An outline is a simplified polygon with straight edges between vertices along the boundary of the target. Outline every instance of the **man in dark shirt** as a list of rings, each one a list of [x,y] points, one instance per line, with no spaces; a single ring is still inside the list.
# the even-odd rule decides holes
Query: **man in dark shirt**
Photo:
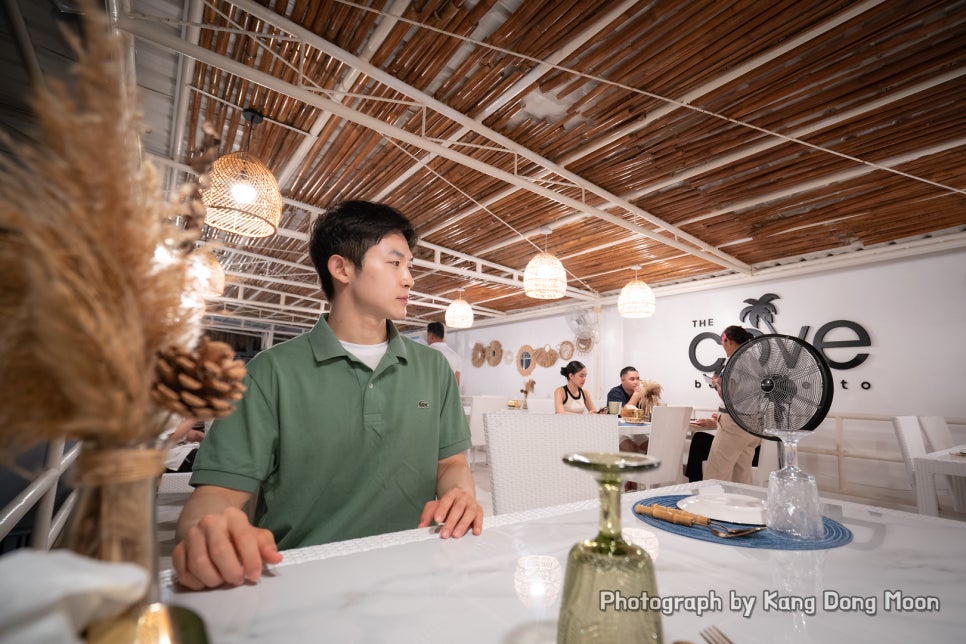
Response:
[[[607,396],[607,402],[619,402],[622,407],[637,407],[643,395],[643,388],[640,382],[639,372],[632,366],[625,366],[620,373],[621,383],[610,390]],[[646,437],[639,445],[631,436],[622,436],[619,445],[620,451],[646,453],[647,447]],[[636,489],[636,485],[630,482],[624,486],[626,490]]]
[[[629,406],[633,407],[637,407],[640,403],[643,392],[643,388],[640,382],[639,373],[635,367],[631,366],[626,366],[620,372],[621,383],[613,388],[608,392],[607,399],[608,403],[614,401],[620,402],[621,407]]]

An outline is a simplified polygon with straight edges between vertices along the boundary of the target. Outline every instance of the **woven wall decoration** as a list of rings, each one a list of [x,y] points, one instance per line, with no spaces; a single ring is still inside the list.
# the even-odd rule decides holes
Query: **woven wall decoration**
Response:
[[[576,338],[576,347],[577,351],[583,354],[589,353],[593,346],[593,338],[590,337],[586,338]]]
[[[486,360],[488,365],[494,367],[499,365],[503,355],[503,351],[501,343],[495,340],[491,341],[486,351]]]
[[[558,360],[558,352],[548,344],[542,348],[536,350],[535,355],[536,360],[541,367],[548,368],[552,367]]]
[[[532,356],[533,360],[538,366],[542,366],[542,363],[544,359],[544,348],[540,347],[534,349]]]
[[[529,376],[535,368],[537,364],[534,358],[534,351],[532,347],[528,345],[522,345],[518,351],[516,357],[516,365],[519,373],[523,376]]]
[[[568,340],[563,342],[559,345],[558,350],[559,358],[564,361],[570,361],[573,356],[575,349],[574,343]]]
[[[483,365],[486,359],[486,349],[482,343],[476,342],[473,347],[471,357],[472,366],[479,368]]]

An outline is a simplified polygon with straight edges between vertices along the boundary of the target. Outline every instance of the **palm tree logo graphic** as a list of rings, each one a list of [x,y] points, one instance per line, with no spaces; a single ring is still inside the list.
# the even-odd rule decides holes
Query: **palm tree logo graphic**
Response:
[[[763,321],[772,334],[777,333],[772,323],[775,315],[777,315],[777,309],[772,301],[781,298],[773,293],[767,293],[758,299],[750,298],[743,301],[749,305],[740,311],[740,319],[743,323],[747,319],[749,324],[757,329]]]

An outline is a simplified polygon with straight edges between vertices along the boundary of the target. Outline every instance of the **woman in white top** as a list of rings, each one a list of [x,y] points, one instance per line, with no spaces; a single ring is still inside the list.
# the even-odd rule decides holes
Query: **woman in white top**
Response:
[[[576,414],[589,413],[597,413],[588,393],[583,387],[587,377],[587,368],[578,361],[571,361],[559,371],[567,380],[566,385],[554,391],[555,413],[572,413]]]

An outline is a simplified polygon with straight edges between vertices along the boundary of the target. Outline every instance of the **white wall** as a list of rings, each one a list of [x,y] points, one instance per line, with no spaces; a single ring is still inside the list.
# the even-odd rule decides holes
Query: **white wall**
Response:
[[[659,297],[655,316],[641,320],[620,319],[614,306],[603,307],[599,314],[600,342],[590,354],[574,354],[589,370],[588,387],[597,406],[602,406],[608,389],[618,383],[620,367],[633,363],[645,378],[661,382],[666,403],[715,408],[718,396],[706,387],[694,388],[701,373],[688,362],[688,348],[693,337],[702,330],[718,334],[728,325],[738,323],[744,300],[775,292],[779,297],[772,302],[777,310],[773,323],[778,332],[797,336],[802,325],[810,327],[806,339],[813,342],[815,333],[824,323],[841,319],[855,321],[867,330],[871,338],[867,362],[851,370],[832,370],[836,385],[832,411],[842,413],[937,415],[966,418],[966,296],[966,250],[946,254],[893,261],[814,275],[762,281],[707,291]],[[472,346],[477,342],[487,345],[495,339],[514,355],[523,343],[536,348],[575,339],[562,316],[449,332],[447,342],[463,356],[462,384],[465,394],[494,394],[517,398],[525,380],[511,363],[476,368],[471,365]],[[537,382],[534,396],[544,398],[565,381],[559,374],[562,360],[549,369],[537,366],[531,376]],[[722,354],[716,343],[704,342],[698,356],[709,361]],[[848,359],[857,349],[829,349],[829,355],[838,361]],[[851,333],[841,332],[831,339],[854,339]]]
[[[488,347],[494,339],[502,344],[503,351],[511,353],[514,358],[522,345],[529,344],[534,350],[548,345],[556,349],[565,340],[574,341],[574,336],[562,316],[520,322],[504,325],[448,333],[448,343],[461,354],[463,366],[461,376],[463,393],[470,395],[501,395],[510,398],[522,398],[520,391],[527,379],[534,378],[536,385],[531,397],[550,398],[554,387],[561,386],[565,381],[558,371],[567,363],[559,360],[551,369],[536,366],[531,374],[525,377],[520,375],[513,361],[508,364],[504,359],[496,368],[485,364],[479,368],[474,367],[471,362],[473,345],[478,342]],[[575,353],[572,359],[581,361],[588,366],[589,375],[588,387],[593,396],[594,358],[596,351],[586,354]],[[595,404],[602,406],[601,398],[598,394],[594,399]]]

